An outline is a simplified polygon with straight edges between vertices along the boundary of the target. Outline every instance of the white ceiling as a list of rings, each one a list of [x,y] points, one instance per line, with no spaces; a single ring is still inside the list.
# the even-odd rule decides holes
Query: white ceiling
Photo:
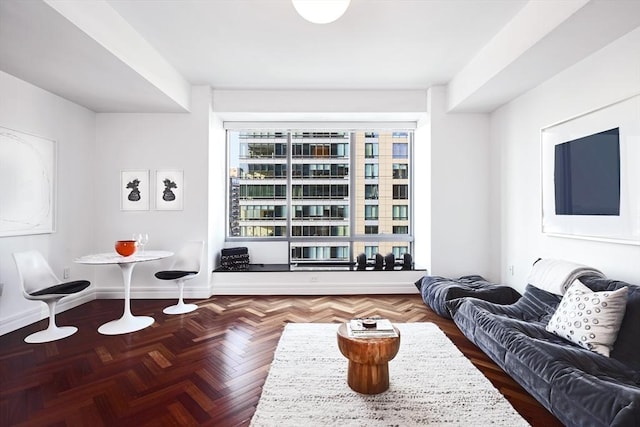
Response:
[[[184,111],[188,108],[153,78],[153,73],[136,64],[136,51],[142,59],[144,48],[163,59],[172,72],[188,84],[209,85],[215,89],[252,89],[359,90],[426,89],[434,85],[449,84],[527,4],[527,0],[352,0],[347,12],[336,22],[324,25],[311,24],[298,16],[289,0],[96,0],[0,0],[0,69],[98,112],[147,112]],[[511,74],[503,86],[496,80],[489,82],[505,93],[483,108],[486,112],[515,95],[504,87],[515,80]],[[109,26],[119,20],[128,28],[125,32],[131,43],[130,56],[122,55],[123,48],[105,42],[118,36],[123,37],[123,25]],[[558,36],[575,38],[582,31],[589,31],[588,22],[572,23],[571,34]],[[541,81],[529,75],[526,86],[517,81],[520,93]],[[601,40],[572,60],[576,61],[602,44]],[[104,17],[104,21],[85,19],[93,7],[94,16]],[[560,55],[558,65],[566,69],[566,56]],[[475,100],[474,109],[483,111],[482,101]],[[635,2],[640,5],[640,0],[611,0],[615,2]],[[545,62],[546,73],[555,66]],[[582,4],[587,0],[565,0]]]
[[[455,1],[385,0],[353,0],[344,15],[334,23],[323,25],[309,23],[297,14],[290,0],[139,1],[111,0],[110,4],[193,84],[209,84],[215,88],[292,89],[411,89],[446,83],[524,5],[524,0],[459,0]]]

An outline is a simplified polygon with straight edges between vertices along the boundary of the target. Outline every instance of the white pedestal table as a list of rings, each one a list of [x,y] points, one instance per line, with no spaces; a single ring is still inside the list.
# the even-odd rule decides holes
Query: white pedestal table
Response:
[[[124,288],[124,312],[121,318],[106,323],[99,327],[98,332],[105,335],[114,335],[123,334],[140,330],[145,328],[154,323],[154,318],[147,316],[135,316],[131,313],[130,304],[130,293],[132,272],[135,265],[140,262],[144,262],[162,259],[172,256],[174,252],[164,251],[144,251],[125,257],[115,253],[106,253],[94,254],[83,256],[74,260],[74,262],[82,264],[101,265],[109,265],[118,264],[122,272]]]

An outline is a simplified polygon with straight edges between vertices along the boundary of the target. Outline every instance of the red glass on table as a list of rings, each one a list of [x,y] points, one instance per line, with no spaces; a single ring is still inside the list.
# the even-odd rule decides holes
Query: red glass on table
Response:
[[[115,244],[115,249],[117,253],[125,257],[131,256],[135,253],[137,246],[136,240],[118,240]]]

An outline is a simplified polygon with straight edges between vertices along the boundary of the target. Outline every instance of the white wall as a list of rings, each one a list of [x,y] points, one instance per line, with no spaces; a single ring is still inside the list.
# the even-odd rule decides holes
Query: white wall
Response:
[[[541,192],[540,129],[546,126],[607,105],[640,92],[640,29],[637,29],[494,112],[491,118],[491,163],[493,169],[499,169],[500,173],[492,176],[491,186],[498,191],[499,195],[492,204],[497,210],[491,214],[501,218],[500,272],[501,280],[521,290],[525,287],[532,262],[539,257],[550,257],[567,259],[596,267],[612,278],[640,284],[640,247],[634,246],[545,236],[541,232]],[[513,265],[515,270],[513,276],[508,269]]]
[[[452,114],[446,112],[446,92],[444,86],[430,88],[429,93],[431,161],[431,261],[429,270],[431,274],[448,277],[456,277],[467,274],[480,274],[490,280],[497,278],[497,268],[491,262],[489,251],[492,239],[495,235],[491,229],[489,195],[490,160],[489,153],[489,116],[485,114]],[[416,159],[416,164],[420,166],[422,159]]]
[[[425,90],[365,90],[351,91],[345,90],[331,91],[309,90],[214,90],[213,103],[215,121],[237,122],[249,126],[275,126],[274,122],[312,125],[324,122],[328,126],[342,125],[347,128],[373,122],[389,126],[420,123],[427,117],[427,99]],[[352,271],[346,276],[340,273],[324,274],[296,272],[296,274],[284,273],[270,273],[266,279],[247,284],[247,276],[216,273],[212,279],[213,294],[245,293],[248,288],[254,293],[321,294],[329,292],[358,293],[363,289],[373,292],[386,292],[390,289],[403,292],[415,292],[414,279],[403,275],[385,276],[385,283],[376,283],[380,280],[368,280],[369,286],[361,285]],[[287,242],[265,242],[236,240],[225,243],[224,247],[239,246],[248,246],[252,263],[287,263],[289,259]],[[423,246],[419,257],[414,258],[418,267],[424,268],[428,261],[428,246]],[[226,201],[224,194],[218,194],[218,209],[223,215]],[[212,217],[212,223],[225,231],[224,219],[218,221]],[[225,183],[224,178],[217,180],[212,176],[212,181]],[[224,141],[221,137],[215,136],[216,140]],[[424,239],[421,235],[415,239]],[[390,282],[389,277],[396,279]]]
[[[414,166],[412,171],[414,182],[414,187],[413,189],[414,197],[413,201],[414,205],[414,263],[417,268],[425,268],[431,274],[431,253],[432,249],[431,242],[431,186],[429,185],[431,174],[431,125],[429,120],[425,120],[419,124],[414,134]]]
[[[111,252],[116,239],[129,239],[135,231],[149,233],[148,249],[176,251],[188,240],[209,240],[209,156],[211,105],[211,92],[209,87],[193,87],[191,113],[175,114],[98,114],[96,120],[96,161],[92,169],[96,184],[94,250],[100,252]],[[151,192],[156,191],[155,176],[156,170],[175,169],[184,170],[184,209],[180,211],[157,211],[152,194],[150,211],[120,211],[120,170],[150,170]],[[170,267],[170,259],[139,264],[133,271],[131,298],[177,298],[177,289],[173,284],[155,279],[154,272]],[[123,294],[121,271],[115,266],[94,266],[96,277],[97,297],[121,298]],[[185,297],[207,298],[210,294],[209,281],[212,264],[207,244],[202,272],[198,278],[190,280],[185,288]]]
[[[46,317],[47,313],[46,305],[40,302],[29,301],[23,298],[12,254],[13,252],[34,249],[41,251],[61,279],[64,267],[71,267],[71,280],[84,278],[93,281],[92,271],[75,264],[71,260],[88,252],[92,248],[94,194],[93,189],[93,175],[95,127],[95,113],[0,71],[0,126],[55,140],[57,144],[57,189],[56,232],[52,234],[6,237],[0,237],[0,283],[4,283],[4,289],[0,299],[0,335]],[[89,290],[79,298],[71,297],[60,303],[59,312],[93,298],[93,291]]]
[[[220,250],[225,246],[226,220],[226,134],[224,129],[222,120],[215,113],[211,112],[209,151],[209,224],[209,258],[212,264],[211,271],[217,265],[219,265],[219,258]],[[210,295],[215,292],[215,284],[212,276]]]
[[[454,276],[477,273],[490,278],[497,276],[497,263],[492,265],[488,247],[492,244],[489,217],[489,116],[485,114],[446,114],[446,88],[439,87],[429,90],[429,98],[424,91],[333,91],[328,94],[317,91],[214,91],[214,109],[223,119],[235,121],[285,120],[339,120],[382,121],[409,120],[417,123],[415,155],[416,239],[415,263],[419,267],[428,269],[431,274]],[[273,244],[274,251],[264,253],[264,243],[237,243],[249,246],[254,262],[287,262],[287,253]],[[291,293],[297,292],[296,288],[290,288]]]
[[[426,113],[426,95],[424,90],[266,90],[214,90],[214,111],[226,120],[240,121],[267,120],[331,120],[340,121],[361,119],[365,121],[376,120],[383,121],[406,120],[417,120],[423,118]]]

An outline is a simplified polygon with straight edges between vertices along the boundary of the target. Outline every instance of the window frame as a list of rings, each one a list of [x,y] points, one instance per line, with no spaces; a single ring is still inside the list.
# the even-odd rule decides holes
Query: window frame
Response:
[[[311,158],[307,156],[296,157],[293,139],[296,132],[307,132],[307,130],[281,130],[282,134],[288,137],[278,139],[278,143],[286,141],[286,147],[274,148],[274,152],[281,153],[286,152],[286,157],[273,156],[276,161],[286,161],[287,179],[287,193],[284,199],[273,199],[267,198],[259,200],[263,206],[286,201],[286,220],[281,223],[285,227],[284,235],[264,236],[235,236],[231,234],[232,226],[230,196],[232,189],[230,185],[225,186],[226,199],[225,220],[225,242],[237,244],[243,241],[287,241],[289,245],[289,263],[294,262],[291,258],[292,249],[296,243],[327,242],[341,242],[348,246],[353,260],[358,255],[353,252],[355,243],[378,247],[385,242],[395,242],[404,243],[413,251],[414,239],[414,208],[415,204],[413,178],[415,128],[407,128],[407,142],[393,142],[393,144],[403,144],[407,146],[407,156],[399,158],[390,153],[394,163],[407,164],[403,169],[408,170],[407,178],[400,177],[408,181],[407,217],[400,219],[409,229],[409,234],[367,234],[362,230],[355,230],[355,170],[355,140],[354,133],[362,130],[351,131],[348,140],[349,151],[345,153],[346,144],[342,144],[335,150],[336,157],[332,156],[331,145],[324,152],[327,156],[316,159],[316,164],[325,159],[333,164],[337,162],[347,166],[345,179],[348,179],[347,191],[349,198],[346,207],[348,218],[349,232],[344,236],[292,236],[292,221],[297,221],[304,218],[295,218],[293,208],[299,201],[304,200],[305,196],[297,199],[294,197],[292,179],[305,179],[305,185],[315,185],[314,181],[321,181],[324,177],[293,176],[292,158]],[[261,127],[225,127],[227,159],[225,174],[226,181],[230,181],[230,132],[261,132]],[[363,144],[373,144],[374,157],[363,155],[365,163],[375,164],[380,158],[378,136],[376,132],[375,137],[366,137]],[[375,182],[375,178],[364,177],[365,181]],[[271,130],[263,130],[264,134],[275,133]],[[338,127],[329,132],[342,132]],[[376,220],[366,220],[373,226]],[[388,205],[395,205],[391,199]],[[398,221],[390,216],[389,220]],[[335,178],[331,172],[329,178]],[[242,158],[237,158],[242,164]],[[369,199],[370,202],[378,199]]]

